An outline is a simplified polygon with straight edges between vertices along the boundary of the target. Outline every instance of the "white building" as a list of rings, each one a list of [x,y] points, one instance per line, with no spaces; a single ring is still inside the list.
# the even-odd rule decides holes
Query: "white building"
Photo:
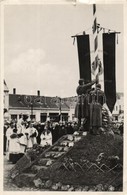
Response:
[[[117,99],[115,104],[114,109],[112,113],[112,114],[114,118],[114,120],[116,120],[120,121],[122,116],[122,120],[124,116],[123,112],[124,114],[124,97],[123,93],[117,93]]]
[[[28,117],[33,120],[35,120],[39,122],[45,122],[47,119],[48,118],[53,121],[59,121],[60,119],[64,121],[66,121],[68,120],[69,112],[70,109],[69,108],[59,97],[52,97],[40,96],[40,91],[37,92],[37,95],[28,95],[16,94],[16,89],[13,89],[13,94],[9,94],[9,114],[12,120],[17,120],[20,118],[21,114],[23,115],[24,119]]]
[[[53,97],[40,96],[40,91],[37,91],[37,95],[32,96],[28,95],[16,94],[16,90],[14,87],[13,92],[13,94],[9,94],[9,91],[7,86],[5,82],[4,83],[4,108],[8,109],[10,119],[14,119],[18,120],[22,114],[26,117],[28,116],[34,120],[43,122],[47,120],[48,116],[51,120],[55,121],[64,120],[64,121],[71,120],[69,121],[75,120],[75,115],[74,117],[75,111],[75,107],[77,100],[77,96],[65,98]],[[117,93],[117,98],[112,115],[114,119],[119,121],[123,120],[124,116],[123,111],[124,113],[124,100],[123,93]]]

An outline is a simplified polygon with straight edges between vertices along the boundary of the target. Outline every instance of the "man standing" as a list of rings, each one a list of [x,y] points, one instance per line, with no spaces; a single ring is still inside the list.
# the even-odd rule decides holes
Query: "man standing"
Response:
[[[29,126],[26,130],[27,137],[28,141],[27,144],[27,148],[32,148],[34,144],[37,144],[37,140],[36,137],[38,136],[38,132],[37,132],[36,128],[34,128],[32,123],[31,122]]]
[[[100,133],[98,131],[101,126],[102,128],[102,107],[105,102],[105,95],[103,91],[101,90],[101,86],[102,85],[98,84],[96,85],[96,89],[90,92],[90,127],[91,133],[96,135],[96,134]]]
[[[89,106],[88,104],[89,100],[88,93],[87,93],[90,89],[92,85],[98,82],[98,77],[97,75],[96,79],[89,83],[86,83],[86,85],[84,79],[80,79],[79,82],[79,86],[78,86],[76,91],[78,95],[78,99],[75,109],[75,117],[78,118],[78,122],[80,127],[81,125],[81,120],[87,119],[89,115]]]

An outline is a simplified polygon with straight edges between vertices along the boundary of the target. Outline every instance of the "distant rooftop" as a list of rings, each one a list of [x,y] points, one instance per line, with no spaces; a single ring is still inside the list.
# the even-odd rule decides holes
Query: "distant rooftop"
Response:
[[[27,108],[27,109],[32,106],[33,106],[34,109],[52,109],[59,110],[60,108],[60,99],[57,97],[37,96],[39,95],[27,95],[13,94],[9,94],[9,107],[12,108],[25,108],[23,109]],[[69,108],[67,104],[62,101],[61,102],[61,109],[64,110],[69,110]]]

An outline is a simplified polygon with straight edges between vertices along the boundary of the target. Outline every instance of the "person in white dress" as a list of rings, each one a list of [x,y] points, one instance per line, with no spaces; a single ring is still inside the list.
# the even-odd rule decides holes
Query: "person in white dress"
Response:
[[[41,139],[41,143],[39,144],[43,147],[47,145],[51,146],[52,144],[52,134],[50,130],[49,131],[48,126],[46,123],[45,129],[42,133],[40,137]]]
[[[17,126],[18,132],[22,129],[22,123],[24,122],[22,113],[21,115],[21,119],[20,117],[17,122]]]
[[[9,153],[20,153],[20,143],[19,138],[17,133],[17,129],[13,129],[13,132],[10,137],[9,151]]]
[[[25,153],[27,145],[28,139],[28,137],[26,128],[26,124],[27,123],[23,122],[19,125],[21,126],[18,128],[18,133],[20,144],[20,153]]]
[[[37,144],[37,139],[36,139],[38,135],[38,133],[36,129],[37,128],[34,128],[32,123],[31,122],[29,126],[26,130],[27,138],[27,148],[32,148],[34,144]]]
[[[10,137],[13,133],[14,125],[13,123],[10,123],[10,125],[6,132],[7,142],[6,141],[7,144],[6,149],[7,153],[9,151]]]
[[[9,147],[8,156],[8,160],[14,163],[18,162],[16,161],[19,160],[20,148],[20,143],[19,138],[17,133],[17,129],[13,129],[13,132],[10,136]]]

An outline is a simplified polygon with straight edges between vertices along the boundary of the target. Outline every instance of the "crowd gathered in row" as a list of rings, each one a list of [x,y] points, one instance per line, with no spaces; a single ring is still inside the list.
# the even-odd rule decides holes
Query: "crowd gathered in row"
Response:
[[[79,125],[76,121],[70,122],[61,122],[63,121],[57,122],[47,121],[44,123],[42,123],[34,121],[24,121],[22,116],[18,121],[10,121],[10,123],[5,122],[4,127],[4,151],[4,155],[7,155],[9,159],[9,154],[14,153],[19,153],[24,154],[27,150],[32,149],[35,144],[37,144],[42,147],[49,146],[50,146],[55,143],[58,139],[64,135],[71,134],[72,134],[76,131],[79,131]],[[116,133],[120,132],[120,134],[123,134],[123,123],[118,125],[115,123],[113,124],[114,128],[114,133]]]
[[[40,146],[45,147],[46,145],[50,146],[55,143],[58,139],[64,135],[68,134],[72,134],[76,131],[78,130],[78,124],[75,122],[58,122],[60,123],[52,122],[48,121],[44,123],[39,123],[30,121],[28,122],[23,120],[22,116],[15,124],[14,120],[9,123],[5,123],[4,128],[4,154],[14,153],[18,153],[18,152],[23,154],[24,153],[29,149],[34,148],[32,147],[36,144],[39,144]]]

